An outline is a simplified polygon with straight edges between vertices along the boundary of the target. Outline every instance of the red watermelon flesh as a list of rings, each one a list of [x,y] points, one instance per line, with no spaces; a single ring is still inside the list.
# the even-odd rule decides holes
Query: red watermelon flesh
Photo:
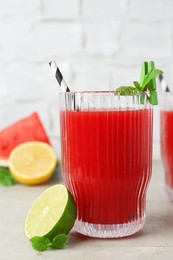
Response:
[[[34,141],[39,141],[44,142],[50,145],[50,142],[47,135],[45,130],[37,113],[35,111],[33,114],[20,120],[6,128],[1,131],[0,132],[0,160],[8,160],[11,151],[18,145],[25,142]]]

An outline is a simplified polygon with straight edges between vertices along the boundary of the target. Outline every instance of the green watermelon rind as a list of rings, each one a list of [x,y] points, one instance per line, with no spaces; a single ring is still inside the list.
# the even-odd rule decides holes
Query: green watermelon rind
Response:
[[[0,166],[4,167],[8,167],[8,160],[0,159]]]

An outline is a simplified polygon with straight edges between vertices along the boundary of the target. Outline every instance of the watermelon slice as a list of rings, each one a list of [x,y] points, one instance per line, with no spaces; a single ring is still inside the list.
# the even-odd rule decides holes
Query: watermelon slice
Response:
[[[1,131],[0,132],[0,165],[4,165],[2,166],[8,165],[8,158],[10,154],[11,151],[18,145],[24,142],[35,141],[39,141],[44,142],[50,145],[50,142],[45,130],[37,113],[35,111],[33,114],[20,120],[8,127]]]

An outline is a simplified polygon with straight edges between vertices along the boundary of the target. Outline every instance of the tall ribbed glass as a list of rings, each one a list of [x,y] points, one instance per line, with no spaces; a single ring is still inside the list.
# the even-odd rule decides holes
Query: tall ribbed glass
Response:
[[[153,114],[151,106],[147,102],[147,98],[143,98],[140,93],[132,96],[115,96],[113,92],[74,92],[60,93],[60,115],[62,166],[62,172],[64,181],[67,187],[73,195],[76,201],[78,214],[75,224],[76,231],[85,235],[93,237],[107,238],[122,237],[130,235],[136,232],[142,228],[145,222],[146,198],[146,193],[151,175],[152,159],[152,142]]]
[[[171,201],[173,201],[173,96],[168,92],[167,94],[167,92],[162,95],[161,103],[160,120],[160,125],[161,133],[160,131],[161,155],[162,159],[165,173],[165,189],[168,196]]]

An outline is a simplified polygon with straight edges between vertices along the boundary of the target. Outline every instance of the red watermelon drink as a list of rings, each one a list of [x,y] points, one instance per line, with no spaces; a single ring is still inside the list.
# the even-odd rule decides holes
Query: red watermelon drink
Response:
[[[145,214],[146,192],[151,175],[152,155],[152,109],[150,104],[146,101],[141,104],[140,93],[133,96],[115,96],[113,92],[69,92],[60,94],[60,114],[61,136],[62,166],[63,178],[68,188],[73,195],[77,204],[78,214],[75,225],[75,229],[79,232],[88,236],[101,237],[121,237],[133,234],[142,228],[145,222]]]
[[[162,159],[165,171],[165,186],[168,196],[172,201],[173,199],[173,110],[162,110],[160,114],[161,135],[161,149]]]

